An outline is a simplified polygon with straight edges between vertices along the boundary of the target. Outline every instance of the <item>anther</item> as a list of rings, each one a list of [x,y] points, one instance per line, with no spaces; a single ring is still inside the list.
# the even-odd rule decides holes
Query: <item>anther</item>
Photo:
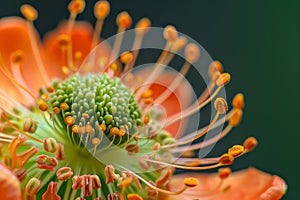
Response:
[[[22,5],[20,9],[22,14],[27,20],[32,21],[36,20],[38,16],[38,12],[37,11],[33,6],[26,4],[24,5]]]
[[[35,196],[39,189],[40,189],[41,185],[41,180],[38,179],[34,177],[30,179],[26,185],[25,190],[26,194],[27,194],[32,197]]]
[[[227,112],[228,108],[228,106],[226,100],[223,98],[217,98],[214,103],[215,109],[221,114],[225,114]]]
[[[48,111],[48,104],[46,102],[42,101],[38,103],[38,106],[41,111],[44,111],[42,112]]]
[[[214,76],[216,72],[221,73],[223,72],[223,67],[221,63],[221,62],[214,60],[216,61],[214,61],[209,65],[208,72],[210,77],[213,77]]]
[[[127,197],[128,200],[143,200],[143,198],[137,194],[128,194]]]
[[[73,125],[71,131],[72,129],[72,133],[77,133],[75,134],[79,133],[79,126],[77,125]]]
[[[69,109],[69,107],[67,103],[64,102],[60,104],[60,108],[65,111]]]
[[[221,163],[219,164],[225,165],[229,165],[233,163],[234,161],[234,157],[230,154],[226,154],[228,153],[224,154],[220,157],[219,162]]]
[[[233,109],[232,113],[229,117],[228,119],[228,123],[232,126],[237,126],[240,122],[242,118],[242,113],[243,113],[241,109]]]
[[[58,40],[58,42],[60,46],[62,49],[66,49],[71,43],[71,39],[68,35],[64,34],[60,34],[62,35],[59,35]]]
[[[92,187],[93,190],[97,190],[97,189],[101,188],[101,182],[99,176],[95,175],[91,175]]]
[[[247,138],[243,144],[244,147],[247,152],[252,150],[256,147],[258,143],[256,139],[254,137],[251,137]]]
[[[132,20],[130,16],[127,12],[124,11],[119,14],[118,15],[116,21],[117,24],[120,28],[125,29],[129,28],[131,26],[132,22]]]
[[[115,135],[117,135],[119,133],[119,129],[116,127],[112,127],[110,130],[110,134]]]
[[[54,93],[55,91],[54,87],[52,86],[48,86],[46,89],[48,93]]]
[[[139,152],[140,149],[138,145],[136,144],[131,144],[127,146],[126,145],[126,150],[127,150],[129,155],[131,155]]]
[[[243,109],[244,107],[244,95],[241,93],[240,93],[236,95],[235,96],[232,102],[232,106],[235,108],[239,109]]]
[[[104,132],[105,132],[107,127],[106,128],[106,124],[100,124],[99,126],[99,130],[103,131]]]
[[[50,157],[46,155],[42,155],[38,156],[36,160],[37,166],[37,168],[43,169],[51,171],[53,171],[58,164],[58,160],[57,162],[56,158]]]
[[[30,118],[27,118],[24,123],[23,128],[24,131],[31,133],[35,133],[35,132],[37,128],[37,121],[34,120]]]
[[[63,167],[59,169],[58,169],[56,173],[57,179],[61,181],[65,181],[70,178],[73,174],[72,169],[69,167]]]
[[[115,170],[113,166],[111,165],[107,165],[105,168],[106,184],[113,183],[114,183],[114,181],[119,179],[120,177],[120,175],[119,174],[115,174]]]
[[[93,138],[92,140],[92,144],[95,145],[99,145],[101,141],[100,140],[99,138]]]
[[[227,167],[225,168],[220,168],[218,171],[218,175],[220,179],[225,179],[229,177],[231,173],[231,169]]]
[[[61,197],[57,194],[58,184],[58,183],[51,181],[48,185],[48,187],[46,191],[42,196],[42,200],[61,200]]]
[[[145,115],[144,118],[143,123],[144,121],[145,126],[146,125],[149,123],[150,119],[149,115]]]
[[[78,14],[80,13],[84,10],[85,6],[85,1],[83,0],[73,0],[69,3],[68,8],[69,12],[72,13]]]
[[[54,114],[59,114],[60,113],[60,109],[58,107],[54,107],[52,110]]]
[[[152,97],[153,93],[153,91],[149,89],[145,91],[141,96],[141,97],[145,99],[148,98]]]
[[[234,145],[233,147],[229,148],[228,153],[229,154],[234,157],[236,157],[240,155],[244,152],[244,147],[240,145]]]
[[[65,158],[64,146],[62,144],[58,144],[58,148],[56,152],[56,159],[59,160],[64,160]]]
[[[170,49],[174,52],[177,52],[183,48],[187,43],[187,39],[185,37],[181,36],[179,37],[178,37],[174,43],[173,42],[172,49]]]
[[[58,145],[55,139],[53,138],[45,138],[43,141],[43,148],[48,152],[49,152],[53,153],[57,151],[58,147]]]
[[[127,51],[123,53],[122,54],[120,57],[120,61],[125,64],[129,63],[133,60],[133,56],[132,53],[131,53]]]
[[[24,61],[24,56],[25,58],[23,51],[19,50],[15,51],[11,54],[11,59],[12,63],[18,64],[22,64]]]
[[[65,120],[66,124],[70,126],[74,124],[75,122],[75,120],[73,116],[67,116]]]
[[[94,7],[94,14],[97,19],[102,19],[102,20],[106,18],[108,15],[110,11],[110,3],[109,5],[108,1],[104,0],[101,0],[97,2]]]
[[[17,169],[17,168],[13,170],[14,175],[21,181],[23,181],[25,178],[27,174],[26,170],[24,169]]]
[[[216,81],[216,85],[220,87],[223,86],[227,85],[230,81],[231,79],[231,77],[229,73],[222,73]]]
[[[136,28],[135,31],[138,36],[144,35],[149,29],[149,28],[151,25],[151,21],[147,18],[142,18],[142,19],[138,21],[135,28]]]
[[[164,30],[163,34],[165,39],[170,42],[175,42],[177,38],[178,35],[176,34],[178,34],[176,28],[173,26],[169,25],[165,27]]]
[[[185,49],[185,53],[184,51],[186,59],[189,63],[193,63],[197,61],[199,59],[200,53],[199,47],[195,44],[191,43],[187,45]]]
[[[197,186],[199,183],[199,181],[195,178],[191,177],[189,178],[185,178],[184,181],[184,185],[190,188]]]

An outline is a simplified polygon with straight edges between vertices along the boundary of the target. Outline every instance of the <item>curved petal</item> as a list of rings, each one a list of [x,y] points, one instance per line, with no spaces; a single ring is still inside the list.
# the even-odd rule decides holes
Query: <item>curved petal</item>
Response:
[[[263,200],[277,200],[281,198],[284,194],[286,189],[286,184],[281,178],[265,173],[254,168],[247,168],[249,169],[242,170],[233,174],[227,179],[225,180],[222,188],[218,190],[219,194],[220,194],[222,189],[227,186],[231,186],[229,190],[220,195],[216,195],[212,198],[207,198],[207,199],[222,200],[233,200],[231,199],[248,200],[258,199]],[[197,187],[186,190],[185,192],[177,196],[162,197],[162,199],[169,200],[188,200],[200,198],[206,199],[204,195],[203,197],[198,195],[203,191],[209,191],[213,189],[218,183],[219,179],[217,174],[209,174],[191,173],[185,174],[175,175],[172,180],[170,184],[170,190],[177,190],[182,186],[184,177],[194,177],[199,180],[199,184]]]
[[[17,50],[21,50],[25,55],[24,62],[22,66],[21,72],[23,76],[25,82],[28,86],[31,91],[37,95],[39,87],[43,85],[44,83],[41,77],[32,48],[30,41],[29,31],[29,27],[24,19],[16,17],[11,17],[9,18],[4,18],[0,20],[0,50],[2,58],[1,63],[12,73],[12,67],[10,59],[11,54]],[[7,78],[3,78],[3,74],[1,72],[1,81],[2,85],[8,86],[12,85]],[[37,41],[40,54],[43,54],[40,48],[40,43],[37,32],[33,30]]]
[[[3,200],[20,200],[21,198],[21,189],[19,180],[16,177],[13,173],[4,166],[0,164],[0,199]]]
[[[62,78],[65,76],[62,72],[62,66],[67,65],[67,59],[66,61],[67,56],[62,53],[61,47],[59,43],[61,34],[68,34],[68,27],[67,23],[63,23],[58,26],[58,28],[51,32],[47,34],[44,40],[44,46],[46,54],[46,59],[49,67],[47,69],[48,74],[52,77],[58,77]],[[91,26],[89,23],[81,22],[77,22],[72,29],[71,33],[72,49],[72,55],[74,59],[75,52],[80,52],[82,55],[81,59],[77,62],[73,59],[73,61],[78,68],[84,60],[89,54],[92,48],[92,37],[93,31]],[[100,55],[107,57],[109,57],[110,53],[110,48],[106,45],[105,48],[97,49],[97,56]]]

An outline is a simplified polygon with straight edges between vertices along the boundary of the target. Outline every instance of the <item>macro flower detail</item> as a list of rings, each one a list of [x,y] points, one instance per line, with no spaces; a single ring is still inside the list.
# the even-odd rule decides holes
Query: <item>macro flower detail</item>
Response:
[[[110,4],[104,0],[100,0],[95,4],[94,13],[97,20],[93,31],[88,23],[76,21],[76,16],[85,10],[85,0],[72,0],[68,7],[70,14],[69,20],[47,35],[42,43],[37,36],[33,23],[38,17],[38,11],[30,5],[23,5],[20,10],[25,19],[15,17],[0,19],[0,79],[2,86],[0,92],[0,169],[0,196],[2,200],[17,199],[28,199],[56,200],[65,199],[95,200],[190,199],[280,199],[286,191],[286,184],[280,177],[269,175],[252,168],[234,174],[229,167],[236,159],[253,150],[257,144],[257,140],[253,137],[246,139],[243,144],[237,144],[230,147],[217,157],[210,158],[193,156],[200,150],[214,145],[240,123],[243,114],[244,102],[244,94],[237,94],[229,105],[222,94],[226,85],[230,83],[231,75],[225,72],[221,63],[210,59],[204,49],[176,30],[174,26],[169,25],[162,29],[152,29],[149,18],[143,18],[137,22],[135,29],[127,31],[134,22],[127,12],[122,12],[115,17],[118,30],[115,36],[107,40],[100,39],[105,19],[110,11]],[[143,48],[143,42],[152,31],[160,34],[165,44],[160,47],[161,53],[156,63],[143,66],[136,66],[139,53]],[[189,82],[184,78],[196,63],[205,57],[209,83],[204,92],[196,99]],[[190,128],[187,119],[210,104],[212,108],[212,119],[207,125],[188,134],[183,133]],[[184,63],[179,71],[169,70],[168,65],[177,54],[184,58]],[[126,41],[126,34],[133,35],[133,41],[129,49],[121,45]],[[190,173],[190,171],[203,171],[218,168],[218,174]],[[189,170],[188,174],[176,174],[177,169]],[[206,139],[212,130],[216,130],[220,132]],[[152,40],[149,46],[153,48],[157,44]],[[16,41],[8,40],[16,37]]]

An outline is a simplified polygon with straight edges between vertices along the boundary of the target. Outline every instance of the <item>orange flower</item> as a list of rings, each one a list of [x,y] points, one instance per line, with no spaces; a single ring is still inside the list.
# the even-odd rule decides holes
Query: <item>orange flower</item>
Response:
[[[252,168],[232,174],[230,168],[220,168],[231,165],[239,157],[253,150],[257,144],[256,138],[250,137],[241,145],[235,145],[216,158],[198,158],[194,156],[195,152],[213,145],[228,134],[240,122],[244,105],[243,95],[239,94],[233,99],[231,111],[222,95],[224,88],[230,81],[231,77],[229,73],[224,73],[222,64],[209,58],[205,50],[180,33],[172,26],[167,26],[163,29],[152,29],[150,20],[146,18],[141,19],[134,30],[128,31],[133,21],[127,12],[121,12],[116,19],[118,30],[117,35],[107,40],[101,39],[101,32],[104,21],[110,10],[110,4],[104,0],[97,1],[94,12],[97,20],[94,30],[87,22],[76,22],[77,15],[84,11],[85,0],[72,0],[68,7],[70,14],[69,20],[59,25],[57,29],[47,34],[42,43],[34,27],[34,21],[39,15],[31,5],[22,5],[21,11],[26,20],[16,17],[0,19],[0,82],[2,86],[0,92],[0,145],[1,150],[0,195],[1,199],[79,199],[151,199],[257,199],[266,200],[280,199],[285,193],[286,185],[281,178],[269,175]],[[194,93],[185,76],[192,67],[196,65],[201,55],[207,64],[209,80],[207,88],[197,99],[193,97]],[[212,107],[212,120],[208,125],[198,130],[198,121],[193,121],[197,128],[194,132],[184,135],[186,129],[190,131],[191,126],[187,119],[211,103]],[[156,47],[162,50],[157,62],[146,66],[136,66],[137,57],[142,49]],[[180,72],[168,69],[168,65],[176,54],[185,60]],[[148,46],[143,46],[146,35],[155,32],[155,37],[164,37],[165,45],[160,47],[153,38]],[[190,173],[174,175],[176,169],[202,171],[219,168],[219,174]],[[126,35],[133,36],[133,43],[129,50],[122,45],[130,40]],[[213,130],[220,132],[206,140],[206,135]],[[200,143],[198,138],[205,138]],[[222,128],[226,121],[226,128]]]

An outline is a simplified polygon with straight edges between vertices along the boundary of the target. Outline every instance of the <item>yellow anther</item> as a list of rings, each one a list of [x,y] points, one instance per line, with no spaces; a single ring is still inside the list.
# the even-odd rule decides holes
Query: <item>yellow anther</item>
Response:
[[[102,132],[106,131],[106,124],[100,124],[99,126],[99,130],[104,131]]]
[[[74,117],[70,116],[67,116],[65,120],[66,124],[69,125],[69,126],[74,124],[75,122],[75,121]]]
[[[141,97],[145,99],[148,98],[152,97],[153,93],[153,91],[149,89],[143,93]]]
[[[63,73],[66,75],[68,75],[70,72],[69,68],[66,66],[62,66],[62,68],[61,68]]]
[[[214,60],[216,61],[214,61],[209,65],[208,72],[210,77],[213,77],[216,72],[222,73],[223,71],[223,67],[221,63],[221,62]]]
[[[220,87],[220,86],[224,86],[228,84],[230,82],[231,78],[230,74],[228,73],[222,73],[218,79],[216,81],[216,85]]]
[[[143,119],[145,125],[147,125],[149,123],[150,119],[149,115],[145,115],[144,117],[144,121]]]
[[[53,86],[48,86],[46,90],[47,90],[48,93],[53,93],[55,90]]]
[[[25,58],[24,53],[24,52],[20,50],[16,50],[18,51],[14,51],[11,55],[11,59],[12,63],[18,64],[22,64],[24,61],[24,56]]]
[[[118,64],[115,62],[111,64],[110,69],[114,71],[115,73],[118,69]]]
[[[73,0],[69,3],[68,8],[69,12],[72,13],[78,14],[80,13],[84,10],[85,6],[85,1],[83,0]]]
[[[234,156],[232,157],[236,157],[240,155],[244,152],[244,147],[240,145],[234,145],[233,147],[229,148],[228,153],[228,154]]]
[[[75,58],[76,60],[80,60],[81,59],[83,55],[81,51],[76,51],[75,54]]]
[[[220,157],[219,162],[221,164],[225,165],[229,165],[233,163],[234,161],[234,157],[230,154],[226,154],[228,153],[224,154]]]
[[[129,63],[133,60],[133,56],[132,53],[131,53],[127,51],[123,53],[120,57],[120,61],[125,64]]]
[[[79,133],[79,126],[77,125],[73,125],[72,128],[72,132],[75,133]]]
[[[59,44],[61,48],[65,48],[69,46],[71,44],[71,40],[70,36],[65,34],[61,34],[60,36],[59,34],[58,40],[58,44]]]
[[[136,29],[135,30],[137,35],[143,35],[148,31],[150,26],[151,26],[151,21],[147,18],[142,18],[142,19],[138,21],[136,25]]]
[[[42,94],[40,98],[43,100],[47,100],[48,98],[48,94]]]
[[[132,176],[128,177],[123,180],[122,179],[121,186],[125,188],[126,188],[130,185],[132,181],[132,177],[130,177]]]
[[[228,106],[226,100],[223,98],[217,98],[214,103],[215,109],[221,114],[225,114],[227,112],[228,108]]]
[[[199,183],[199,181],[195,178],[191,177],[189,178],[185,178],[184,181],[184,185],[188,187],[194,187],[198,185]]]
[[[235,108],[239,109],[243,109],[244,107],[244,95],[240,93],[236,95],[235,96],[232,102],[232,106]]]
[[[60,104],[60,108],[65,111],[69,109],[69,107],[67,103],[64,102]]]
[[[248,137],[250,138],[247,138],[243,144],[243,145],[245,149],[245,151],[250,151],[254,149],[257,145],[258,144],[257,140],[253,137]]]
[[[116,21],[117,24],[120,28],[125,29],[126,29],[130,27],[132,23],[132,20],[130,16],[127,12],[123,11],[125,12],[120,12],[122,13],[118,14]]]
[[[32,21],[36,20],[38,16],[38,12],[37,11],[33,6],[26,4],[24,5],[22,5],[20,9],[22,14],[27,20]]]
[[[112,127],[110,130],[110,134],[115,135],[117,135],[119,131],[120,130],[116,127]]]
[[[54,107],[52,110],[54,114],[59,114],[60,113],[60,109],[58,107]]]
[[[128,194],[127,197],[128,200],[143,200],[143,198],[137,194]]]
[[[189,63],[193,63],[197,61],[199,58],[200,54],[200,50],[198,46],[195,44],[191,43],[187,45],[185,49],[185,55],[186,59]]]
[[[167,41],[171,42],[175,42],[177,38],[178,34],[176,28],[173,26],[169,25],[165,27],[164,31],[163,35],[164,33],[164,37]]]
[[[42,101],[38,103],[38,106],[40,110],[44,112],[48,110],[48,104],[46,102]]]
[[[118,136],[122,137],[126,134],[126,130],[122,129],[120,129],[118,133]]]
[[[236,126],[240,123],[242,116],[243,113],[241,109],[233,109],[232,115],[228,118],[228,123],[232,126]]]
[[[99,145],[101,141],[100,140],[100,139],[95,137],[95,138],[92,139],[92,144],[95,145]]]
[[[218,175],[220,179],[225,179],[229,177],[231,173],[231,169],[227,167],[225,168],[220,168],[218,171]]]
[[[110,3],[109,5],[108,1],[104,0],[101,0],[97,2],[94,7],[94,14],[97,19],[105,19],[108,15],[110,11]]]

